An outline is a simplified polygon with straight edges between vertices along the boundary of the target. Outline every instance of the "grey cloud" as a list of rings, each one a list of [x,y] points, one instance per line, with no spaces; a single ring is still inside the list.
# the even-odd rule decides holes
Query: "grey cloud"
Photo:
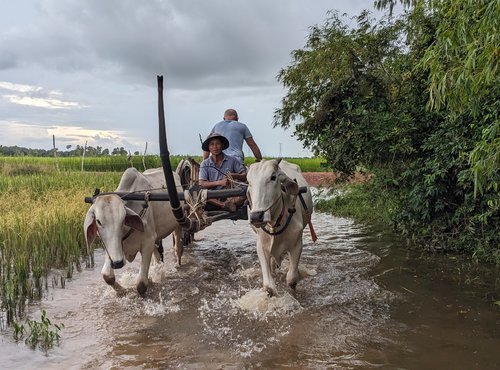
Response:
[[[236,85],[261,85],[272,84],[279,69],[288,63],[291,50],[303,45],[296,45],[294,35],[307,33],[305,20],[311,12],[308,1],[265,0],[161,1],[106,1],[94,0],[88,1],[68,0],[63,2],[53,0],[42,3],[38,20],[22,32],[11,35],[4,50],[0,50],[0,55],[10,55],[3,52],[6,48],[12,52],[9,57],[0,57],[0,65],[10,67],[22,60],[26,63],[42,63],[55,69],[68,72],[80,70],[94,71],[113,70],[128,78],[133,77],[137,83],[148,83],[153,73],[166,74],[174,87],[191,89],[206,86],[218,87]]]

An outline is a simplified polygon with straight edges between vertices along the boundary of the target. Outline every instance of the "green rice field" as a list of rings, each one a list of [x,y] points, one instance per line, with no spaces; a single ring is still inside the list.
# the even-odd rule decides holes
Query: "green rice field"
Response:
[[[161,159],[159,155],[149,155],[147,156],[133,156],[129,158],[125,156],[115,156],[89,157],[82,159],[78,157],[61,157],[57,158],[49,157],[0,157],[0,173],[5,174],[29,173],[31,170],[36,171],[47,171],[51,170],[70,171],[104,172],[123,171],[127,168],[132,166],[142,171],[149,168],[161,167]],[[288,161],[299,165],[304,172],[314,172],[325,171],[326,169],[321,158],[284,158]],[[180,160],[189,156],[170,156],[172,168],[176,168]],[[254,162],[254,157],[244,160],[247,165]],[[201,162],[202,156],[190,156],[197,161]]]
[[[82,169],[82,160],[77,158],[0,157],[0,200],[3,210],[0,220],[0,328],[23,316],[26,305],[41,298],[49,286],[64,286],[65,280],[72,277],[74,269],[80,269],[86,260],[86,249],[83,231],[83,221],[89,205],[84,202],[84,198],[93,194],[95,188],[99,188],[103,191],[113,191],[118,184],[122,172],[132,164],[139,169],[159,167],[161,163],[160,156],[134,157],[131,161],[126,157],[86,158]],[[320,159],[291,158],[286,160],[299,164],[304,171],[323,171]],[[171,157],[171,166],[175,169],[179,161],[185,157]]]

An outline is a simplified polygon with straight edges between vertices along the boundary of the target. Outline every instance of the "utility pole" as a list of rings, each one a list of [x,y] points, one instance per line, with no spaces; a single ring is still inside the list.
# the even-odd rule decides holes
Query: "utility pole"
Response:
[[[282,156],[282,143],[279,143],[279,156],[277,157],[281,158]]]

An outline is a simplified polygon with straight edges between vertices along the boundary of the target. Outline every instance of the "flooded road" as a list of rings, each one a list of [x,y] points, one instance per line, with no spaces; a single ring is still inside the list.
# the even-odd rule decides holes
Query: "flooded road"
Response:
[[[100,275],[103,257],[102,250],[96,251],[97,268],[77,273],[64,289],[51,289],[41,305],[53,323],[64,323],[61,345],[45,353],[30,350],[24,343],[16,344],[7,333],[0,337],[0,369],[253,369],[330,369],[334,368],[361,369],[379,367],[393,369],[500,369],[500,309],[494,302],[500,300],[500,276],[496,269],[475,266],[458,258],[419,255],[406,249],[396,237],[360,226],[347,219],[316,213],[312,218],[319,240],[313,244],[306,228],[304,250],[300,265],[301,280],[294,296],[285,289],[286,260],[278,274],[278,296],[270,298],[260,290],[262,284],[255,246],[255,235],[245,221],[220,221],[196,235],[196,242],[184,251],[183,266],[176,268],[170,246],[171,239],[166,239],[165,263],[152,266],[150,273],[152,283],[144,299],[136,295],[134,281],[139,265],[137,260],[117,272],[117,279],[126,290],[119,294],[105,284]]]

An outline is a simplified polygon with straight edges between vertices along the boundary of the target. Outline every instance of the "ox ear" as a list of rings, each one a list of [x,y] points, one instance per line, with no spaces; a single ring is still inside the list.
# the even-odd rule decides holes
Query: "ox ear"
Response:
[[[126,214],[124,222],[126,226],[128,226],[139,231],[144,232],[144,226],[143,221],[139,215],[131,209],[125,206]]]
[[[86,217],[84,223],[84,231],[86,242],[88,247],[92,244],[95,239],[97,235],[97,226],[95,218],[94,205],[92,205],[87,212]]]
[[[281,185],[284,190],[287,194],[296,195],[300,194],[299,193],[299,187],[297,183],[287,176],[284,172],[280,171],[280,177]]]

